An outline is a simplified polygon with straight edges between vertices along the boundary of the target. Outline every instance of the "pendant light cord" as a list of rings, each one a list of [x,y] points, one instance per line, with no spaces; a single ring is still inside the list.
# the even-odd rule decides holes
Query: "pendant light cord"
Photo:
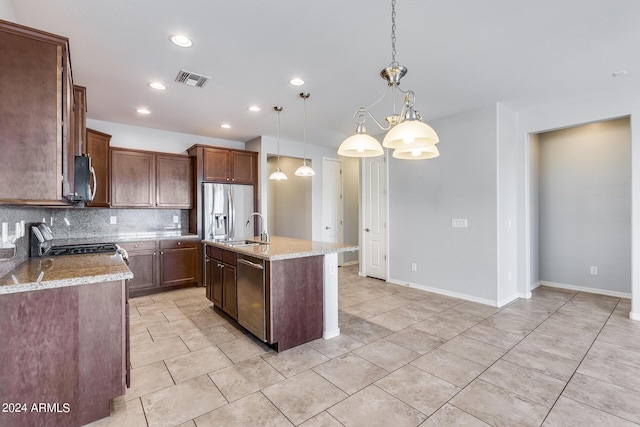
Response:
[[[306,163],[306,141],[307,121],[307,112],[306,101],[308,97],[309,96],[305,97],[303,95],[304,105],[304,129],[303,136],[304,148],[303,161],[305,165]]]
[[[280,148],[279,150],[280,144],[280,112],[282,111],[282,107],[275,106],[274,109],[277,113],[277,155],[278,153],[277,159],[277,163],[278,171],[280,168],[280,162],[279,164],[280,158]]]

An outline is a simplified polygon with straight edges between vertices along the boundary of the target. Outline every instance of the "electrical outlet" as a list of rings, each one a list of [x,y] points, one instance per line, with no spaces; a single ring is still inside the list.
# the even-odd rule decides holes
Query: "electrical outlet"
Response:
[[[412,263],[411,266],[412,271],[415,271],[413,272],[417,271],[417,265],[416,263]]]
[[[117,224],[117,217],[115,216],[110,216],[110,224],[115,225],[113,224]]]
[[[178,215],[174,215],[173,218],[173,223],[177,224],[178,222],[179,224],[179,217]]]
[[[596,266],[591,266],[590,269],[590,274],[593,275],[598,275],[598,267]]]
[[[454,228],[467,228],[468,226],[468,221],[467,219],[453,218],[451,220],[451,227]]]

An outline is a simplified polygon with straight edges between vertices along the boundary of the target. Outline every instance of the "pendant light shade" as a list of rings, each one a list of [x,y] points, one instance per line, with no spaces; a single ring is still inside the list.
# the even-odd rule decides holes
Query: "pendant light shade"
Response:
[[[301,176],[305,177],[310,176],[315,176],[315,171],[311,167],[307,165],[306,156],[306,138],[307,116],[306,101],[311,95],[303,92],[298,95],[304,100],[304,134],[303,132],[304,150],[303,164],[295,172],[295,176]]]
[[[276,181],[286,180],[288,179],[287,175],[283,172],[281,170],[279,166],[278,166],[275,172],[272,173],[269,178],[271,180],[278,180]]]
[[[275,180],[280,181],[288,179],[287,175],[281,171],[279,162],[280,158],[280,149],[279,151],[280,143],[280,112],[282,111],[282,107],[275,106],[273,109],[277,112],[277,149],[278,153],[277,162],[277,167],[276,171],[271,174],[269,178],[271,180]]]
[[[363,123],[359,123],[357,127],[356,133],[343,141],[338,150],[338,155],[349,157],[376,157],[384,154],[384,150],[378,141],[374,138],[366,133],[365,127]]]
[[[393,157],[395,158],[409,160],[427,159],[431,159],[439,156],[439,151],[435,145],[419,148],[396,148],[393,152]]]

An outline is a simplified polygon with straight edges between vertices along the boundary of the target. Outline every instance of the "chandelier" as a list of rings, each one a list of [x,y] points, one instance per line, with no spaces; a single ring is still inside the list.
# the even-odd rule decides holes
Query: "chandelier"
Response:
[[[436,145],[439,141],[437,134],[428,124],[424,123],[420,113],[414,109],[415,95],[412,90],[404,91],[399,87],[401,78],[407,73],[407,68],[400,65],[396,60],[396,13],[395,8],[397,0],[392,0],[391,30],[392,60],[388,67],[380,71],[380,76],[387,81],[387,88],[381,97],[368,107],[360,107],[354,114],[354,121],[356,125],[356,133],[344,140],[337,151],[339,155],[350,157],[372,157],[384,155],[384,147],[394,149],[393,157],[404,159],[427,159],[439,156],[439,152]],[[383,100],[390,91],[393,98],[394,109],[392,114],[386,117],[386,126],[377,120],[369,110]],[[382,147],[378,141],[367,133],[365,125],[368,115],[382,131],[388,131],[384,138]],[[395,99],[404,97],[403,108],[398,114],[395,110]]]

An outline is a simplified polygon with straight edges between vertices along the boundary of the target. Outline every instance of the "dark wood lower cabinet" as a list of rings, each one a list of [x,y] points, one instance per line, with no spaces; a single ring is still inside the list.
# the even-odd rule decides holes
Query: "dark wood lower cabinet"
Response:
[[[119,243],[129,254],[129,268],[134,276],[130,283],[130,293],[132,297],[150,294],[187,286],[197,286],[201,284],[200,244],[198,240],[149,240],[135,242]]]
[[[214,303],[214,305],[222,310],[234,319],[237,319],[236,268],[236,257],[235,253],[218,248],[207,246],[206,251],[207,276],[206,281],[207,290],[206,291],[207,298]]]

